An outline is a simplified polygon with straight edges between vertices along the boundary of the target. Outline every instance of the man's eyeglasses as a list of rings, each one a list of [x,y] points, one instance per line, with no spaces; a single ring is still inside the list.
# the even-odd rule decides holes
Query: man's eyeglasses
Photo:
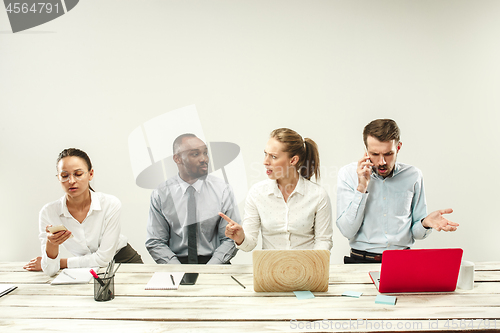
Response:
[[[71,175],[73,175],[74,179],[77,180],[82,180],[86,173],[87,175],[88,171],[87,172],[80,170],[78,170],[73,173],[66,172],[64,171],[56,175],[60,182],[65,182],[69,180]]]

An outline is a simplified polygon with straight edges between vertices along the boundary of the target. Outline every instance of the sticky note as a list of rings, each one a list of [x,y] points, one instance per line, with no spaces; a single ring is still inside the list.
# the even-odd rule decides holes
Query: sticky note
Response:
[[[394,305],[395,305],[397,298],[394,296],[378,295],[375,300],[375,303],[379,304]]]
[[[310,299],[315,298],[314,294],[312,292],[308,291],[294,291],[294,293],[299,300]]]
[[[346,291],[341,295],[344,296],[358,298],[362,295],[362,292],[350,291]]]

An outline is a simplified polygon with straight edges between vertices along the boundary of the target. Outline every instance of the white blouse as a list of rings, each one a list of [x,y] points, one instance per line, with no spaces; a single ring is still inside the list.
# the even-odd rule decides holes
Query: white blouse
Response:
[[[333,244],[332,237],[332,214],[330,201],[327,192],[319,185],[301,177],[286,203],[275,180],[265,180],[254,185],[250,190],[246,200],[245,213],[242,226],[245,234],[245,239],[237,248],[246,251],[251,251],[256,247],[259,231],[262,231],[262,249],[322,249],[331,250]]]
[[[118,251],[127,245],[127,238],[120,234],[120,217],[121,203],[115,196],[91,191],[91,205],[88,213],[82,224],[69,213],[66,203],[66,195],[56,201],[46,204],[39,213],[39,238],[41,242],[42,258],[41,265],[44,272],[51,276],[55,274],[60,268],[60,251],[56,259],[48,258],[46,251],[47,234],[46,225],[64,225],[74,236],[65,241],[62,245],[75,256],[67,259],[67,268],[90,267],[105,267],[113,258]]]

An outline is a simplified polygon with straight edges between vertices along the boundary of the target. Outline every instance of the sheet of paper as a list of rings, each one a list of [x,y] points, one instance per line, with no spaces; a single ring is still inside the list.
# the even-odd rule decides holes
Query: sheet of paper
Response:
[[[308,291],[294,291],[293,293],[296,295],[297,299],[302,300],[306,299],[310,299],[315,298],[314,294],[312,292]]]
[[[344,296],[358,298],[363,294],[362,292],[350,291],[346,291],[341,295]]]
[[[63,284],[83,284],[88,283],[92,278],[90,271],[90,269],[98,270],[98,267],[88,267],[86,268],[67,268],[62,270],[58,275],[50,284],[56,285]]]
[[[380,304],[393,305],[397,304],[396,303],[397,298],[394,296],[378,295],[375,300],[375,303]]]
[[[183,272],[155,272],[152,277],[146,285],[145,290],[174,290],[178,288],[185,273]]]

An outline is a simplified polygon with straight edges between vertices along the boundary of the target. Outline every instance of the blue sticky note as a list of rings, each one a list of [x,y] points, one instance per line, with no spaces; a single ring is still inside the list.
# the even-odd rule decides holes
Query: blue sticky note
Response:
[[[379,304],[394,305],[395,305],[396,301],[396,297],[394,296],[378,295],[375,300],[375,303]]]
[[[358,298],[363,294],[362,292],[350,291],[345,291],[342,295],[342,296],[346,296],[351,297]]]
[[[293,293],[296,295],[297,299],[302,300],[306,299],[310,299],[315,298],[314,294],[312,292],[308,291],[294,291]]]

